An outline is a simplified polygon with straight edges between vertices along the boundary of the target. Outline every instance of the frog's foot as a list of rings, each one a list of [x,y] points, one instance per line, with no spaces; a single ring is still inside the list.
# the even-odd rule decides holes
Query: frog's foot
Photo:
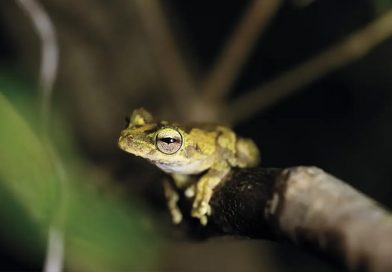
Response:
[[[179,208],[178,207],[177,203],[179,199],[179,195],[178,194],[171,184],[166,180],[164,180],[163,185],[168,208],[170,212],[172,219],[173,224],[177,224],[181,223],[183,217],[181,212]]]
[[[209,182],[204,182],[200,181],[196,186],[196,193],[192,209],[192,216],[199,219],[201,224],[204,226],[207,225],[208,221],[208,216],[211,215],[211,207],[209,203],[210,200],[212,196],[213,191],[211,187]]]
[[[176,208],[169,209],[170,213],[171,213],[172,221],[174,224],[178,224],[181,223],[182,219],[182,214],[180,210],[179,211],[178,207],[174,207]]]
[[[192,216],[199,219],[201,224],[204,226],[207,225],[208,221],[208,216],[211,215],[211,208],[209,204],[205,204],[198,207],[193,208],[192,211]]]
[[[202,176],[195,186],[196,191],[192,209],[192,216],[198,218],[202,225],[206,225],[208,221],[208,217],[212,212],[211,207],[209,203],[211,198],[213,194],[213,190],[221,183],[226,175],[230,171],[230,167],[224,162],[219,164],[214,165],[207,173]]]

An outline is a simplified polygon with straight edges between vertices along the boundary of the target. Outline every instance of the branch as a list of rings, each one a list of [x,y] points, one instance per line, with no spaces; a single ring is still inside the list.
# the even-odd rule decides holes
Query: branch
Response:
[[[249,6],[237,27],[229,39],[213,67],[205,79],[202,91],[205,100],[215,104],[223,100],[235,81],[237,79],[245,61],[256,44],[256,41],[264,31],[266,27],[279,8],[282,2],[281,0],[254,0]]]
[[[57,41],[55,28],[50,18],[42,5],[38,1],[32,0],[16,0],[17,3],[30,19],[41,43],[41,55],[39,81],[39,89],[41,98],[40,102],[41,110],[41,121],[42,137],[43,137],[57,175],[58,175],[60,182],[64,183],[66,176],[64,166],[60,158],[51,141],[49,133],[50,129],[51,103],[53,91],[53,87],[57,76],[59,57],[59,49]],[[43,270],[46,272],[59,272],[63,271],[64,259],[64,241],[62,224],[64,213],[64,201],[60,199],[53,221],[49,227],[46,253]]]
[[[319,55],[303,63],[284,73],[271,81],[252,91],[246,92],[246,94],[236,100],[228,106],[225,116],[233,123],[237,123],[247,118],[260,111],[264,110],[269,107],[299,90],[303,87],[315,81],[329,73],[337,69],[361,58],[371,50],[392,35],[392,10],[360,30],[353,33],[340,43],[323,52]]]
[[[41,93],[41,118],[44,131],[48,129],[49,118],[51,105],[51,98],[58,68],[59,52],[56,36],[56,32],[52,22],[48,15],[40,3],[34,0],[16,0],[17,3],[30,18],[41,43],[41,57],[39,81],[39,89]]]
[[[182,57],[175,38],[170,28],[166,17],[162,9],[162,2],[154,0],[136,0],[135,3],[150,44],[151,45],[157,61],[158,67],[165,80],[174,103],[177,110],[181,116],[181,119],[188,118],[191,111],[189,107],[194,105],[198,106],[199,100],[196,94],[196,85],[183,58]]]
[[[209,233],[218,231],[223,234],[240,235],[256,238],[265,238],[281,241],[289,241],[293,243],[312,250],[316,249],[323,255],[352,270],[367,269],[364,271],[392,271],[392,215],[372,200],[354,189],[342,181],[315,167],[294,167],[283,170],[267,168],[239,169],[234,169],[224,184],[216,189],[211,200],[212,214],[208,225],[200,230],[205,233]]]

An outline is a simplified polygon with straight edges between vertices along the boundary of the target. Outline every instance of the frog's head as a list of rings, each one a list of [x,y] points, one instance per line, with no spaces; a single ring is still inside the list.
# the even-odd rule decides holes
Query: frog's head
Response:
[[[198,149],[194,148],[192,141],[188,140],[188,133],[177,124],[164,121],[156,122],[150,113],[143,109],[137,109],[132,113],[127,126],[121,133],[118,144],[121,149],[127,152],[144,158],[150,161],[162,169],[167,172],[195,172],[185,168],[199,159],[202,154],[198,154]]]

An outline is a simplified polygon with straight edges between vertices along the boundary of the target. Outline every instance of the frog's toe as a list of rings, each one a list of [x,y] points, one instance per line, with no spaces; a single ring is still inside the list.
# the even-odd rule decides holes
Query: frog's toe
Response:
[[[205,202],[201,202],[193,208],[192,212],[192,216],[199,219],[202,225],[206,225],[208,221],[208,217],[211,213],[211,208],[209,204]]]
[[[199,209],[201,214],[206,215],[208,215],[211,209],[209,204],[205,202],[202,202]]]
[[[203,214],[199,211],[201,210],[196,207],[193,207],[192,211],[191,213],[192,217],[200,218],[202,215]]]
[[[175,224],[177,224],[181,223],[182,219],[182,214],[181,212],[176,210],[177,211],[171,211],[172,218],[172,222]]]
[[[212,210],[210,205],[208,205],[206,213],[206,215],[210,216],[212,214]]]
[[[187,198],[191,198],[195,196],[195,187],[196,186],[192,185],[186,189],[184,193]]]
[[[208,217],[205,215],[201,217],[200,220],[201,225],[206,226],[208,222]]]
[[[204,202],[194,202],[193,205],[192,216],[197,217],[199,217],[207,213],[208,208],[208,204]]]

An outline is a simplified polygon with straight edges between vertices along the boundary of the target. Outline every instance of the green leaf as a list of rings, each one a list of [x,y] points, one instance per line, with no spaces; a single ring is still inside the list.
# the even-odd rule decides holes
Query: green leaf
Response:
[[[87,173],[88,165],[82,157],[78,156],[67,132],[63,129],[60,142],[65,146],[58,146],[55,150],[65,150],[62,165],[66,172],[65,178],[60,180],[52,162],[52,157],[41,140],[33,131],[34,121],[26,122],[12,104],[0,92],[0,207],[11,207],[4,210],[2,220],[12,226],[22,226],[10,234],[18,237],[23,236],[18,242],[30,243],[23,248],[34,252],[34,249],[42,251],[48,226],[54,222],[63,230],[66,250],[65,259],[66,266],[71,270],[80,271],[119,271],[150,270],[154,268],[161,246],[160,237],[157,232],[154,223],[149,220],[142,208],[137,208],[126,201],[117,197],[112,193],[108,182],[107,190],[103,194],[94,185],[94,181]],[[24,101],[23,106],[23,112],[29,112],[33,115],[37,112]],[[28,228],[28,233],[37,237],[27,238],[20,233],[26,232],[22,227],[36,223]],[[2,226],[1,231],[8,231],[14,227]]]
[[[30,214],[33,219],[38,223],[44,223],[48,221],[56,204],[59,192],[59,183],[48,153],[31,128],[23,119],[0,91],[0,124],[1,128],[0,139],[0,186],[14,196],[20,203]]]
[[[68,218],[66,227],[68,236],[67,243],[67,250],[68,261],[71,265],[76,264],[77,270],[88,271],[131,271],[150,270],[156,267],[156,262],[161,245],[161,239],[156,230],[154,222],[148,219],[142,209],[138,209],[132,208],[121,200],[111,197],[110,194],[103,196],[87,190],[80,190],[80,188],[69,194]]]

